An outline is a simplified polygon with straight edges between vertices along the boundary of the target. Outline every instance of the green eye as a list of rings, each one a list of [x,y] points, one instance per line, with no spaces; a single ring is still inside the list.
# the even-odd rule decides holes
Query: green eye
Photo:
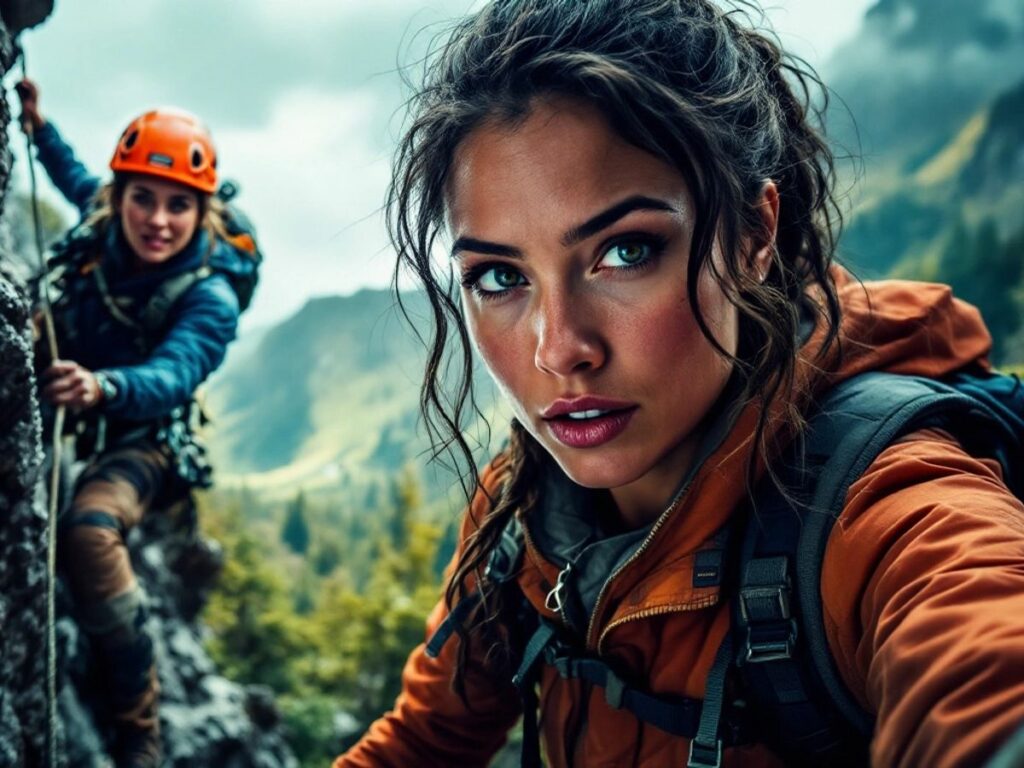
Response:
[[[626,267],[639,264],[650,258],[653,250],[649,244],[640,242],[624,242],[611,245],[601,259],[601,265],[607,267]]]
[[[476,288],[483,293],[499,293],[517,287],[525,282],[522,275],[515,269],[510,267],[494,266],[481,273],[476,281]]]

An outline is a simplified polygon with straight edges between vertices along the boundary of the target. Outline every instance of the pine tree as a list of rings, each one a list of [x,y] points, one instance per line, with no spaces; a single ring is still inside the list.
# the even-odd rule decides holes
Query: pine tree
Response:
[[[309,547],[310,541],[310,533],[305,514],[305,497],[301,490],[288,508],[281,533],[281,541],[297,554],[305,555]]]

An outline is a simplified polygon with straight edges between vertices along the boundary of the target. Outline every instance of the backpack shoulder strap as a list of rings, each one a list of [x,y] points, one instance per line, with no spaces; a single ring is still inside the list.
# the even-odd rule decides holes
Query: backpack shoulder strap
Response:
[[[524,538],[520,523],[513,517],[503,531],[498,544],[491,552],[484,574],[491,582],[502,585],[512,580],[517,572],[524,550]],[[478,588],[461,599],[451,610],[427,642],[425,652],[430,658],[436,658],[453,633],[470,615],[480,602],[481,596]]]
[[[146,334],[152,336],[160,331],[164,326],[171,309],[182,296],[197,283],[212,275],[213,269],[205,265],[196,269],[184,272],[166,280],[158,287],[144,307],[140,315],[140,322]]]
[[[864,711],[843,683],[829,649],[824,624],[820,594],[821,570],[829,535],[844,506],[849,488],[890,443],[915,430],[936,426],[960,435],[979,434],[979,418],[996,424],[997,420],[985,403],[940,381],[919,377],[870,372],[853,378],[830,390],[809,418],[803,437],[779,466],[779,481],[785,493],[767,478],[756,494],[756,505],[740,549],[739,584],[733,623],[738,645],[738,663],[752,698],[765,713],[765,732],[782,754],[825,759],[830,765],[857,764],[866,760],[866,746],[873,728],[873,715]]]

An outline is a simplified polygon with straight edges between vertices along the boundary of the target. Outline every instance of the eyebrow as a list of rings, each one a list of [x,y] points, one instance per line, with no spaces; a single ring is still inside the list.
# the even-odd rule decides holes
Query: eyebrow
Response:
[[[463,251],[470,251],[482,254],[492,255],[516,259],[522,259],[523,255],[521,250],[515,247],[467,237],[460,237],[454,243],[450,252],[453,258]]]
[[[623,218],[630,213],[639,210],[650,210],[676,212],[675,208],[665,201],[641,195],[634,195],[615,204],[581,224],[570,229],[562,236],[562,244],[569,247],[589,238]]]
[[[675,208],[666,201],[641,195],[634,195],[615,204],[580,224],[572,227],[562,236],[561,243],[566,246],[575,245],[607,228],[634,211],[645,210],[676,212]],[[460,237],[452,244],[451,255],[454,259],[461,251],[470,251],[483,254],[519,259],[523,258],[523,252],[517,247],[466,237]]]

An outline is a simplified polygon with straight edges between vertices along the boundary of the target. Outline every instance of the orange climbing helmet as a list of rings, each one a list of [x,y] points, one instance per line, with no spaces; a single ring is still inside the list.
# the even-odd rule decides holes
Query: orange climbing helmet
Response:
[[[208,129],[193,115],[185,111],[163,108],[147,112],[133,120],[123,132],[110,162],[110,168],[117,173],[136,173],[154,176],[177,182],[209,194],[216,190],[216,154]]]

